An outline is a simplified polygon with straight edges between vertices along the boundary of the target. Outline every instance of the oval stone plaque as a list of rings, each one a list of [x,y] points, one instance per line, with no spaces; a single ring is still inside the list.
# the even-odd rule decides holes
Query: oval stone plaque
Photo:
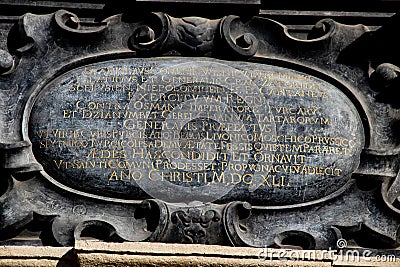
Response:
[[[127,199],[157,198],[168,202],[215,201],[223,202],[242,200],[258,205],[286,205],[302,203],[320,199],[337,191],[347,183],[353,171],[358,167],[361,149],[364,145],[364,133],[360,117],[354,105],[340,89],[322,79],[294,70],[277,66],[243,62],[229,62],[200,58],[155,58],[151,59],[122,59],[97,63],[72,70],[55,79],[38,93],[30,113],[28,132],[36,159],[43,165],[45,177],[69,188],[100,197]]]

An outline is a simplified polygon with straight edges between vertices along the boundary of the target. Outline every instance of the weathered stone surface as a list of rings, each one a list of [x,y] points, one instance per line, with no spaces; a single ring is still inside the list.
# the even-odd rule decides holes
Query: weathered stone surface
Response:
[[[43,245],[72,246],[77,239],[94,238],[105,241],[140,241],[280,248],[325,249],[337,247],[340,240],[370,248],[392,249],[399,246],[399,220],[400,149],[398,104],[393,94],[398,84],[398,59],[388,63],[387,52],[375,53],[367,49],[368,43],[383,47],[379,42],[390,37],[388,32],[398,25],[398,17],[375,33],[363,25],[344,25],[327,18],[318,22],[305,39],[294,38],[284,25],[266,18],[229,16],[210,19],[198,17],[173,17],[161,12],[135,17],[136,11],[112,16],[102,21],[81,21],[75,14],[61,10],[47,15],[25,14],[8,34],[7,49],[2,55],[2,68],[0,80],[0,165],[2,176],[0,180],[0,240],[12,244],[25,229],[37,234],[35,242]]]
[[[197,58],[185,59],[161,59],[124,59],[97,63],[72,70],[54,80],[36,96],[29,122],[29,134],[35,157],[43,166],[48,178],[53,179],[66,186],[89,194],[127,199],[143,199],[149,196],[170,202],[213,201],[228,201],[244,199],[250,203],[268,205],[283,205],[301,203],[316,200],[329,195],[343,187],[359,164],[361,150],[364,144],[364,134],[362,122],[353,103],[339,88],[321,79],[302,72],[278,66],[239,62],[231,62]]]
[[[51,267],[56,267],[54,266],[63,267],[73,267],[78,266],[77,260],[72,251],[72,247],[55,248],[57,247],[46,247],[24,246],[0,246],[0,265],[6,267],[24,267],[22,266],[31,267]]]
[[[110,243],[89,240],[80,240],[72,247],[59,248],[55,247],[9,246],[0,246],[0,266],[25,266],[29,267],[40,266],[76,267],[81,266],[165,266],[253,266],[370,266],[394,267],[399,265],[398,253],[391,251],[385,254],[366,249],[362,250],[342,251],[281,249],[267,248],[231,247],[208,245],[197,245],[138,242]]]

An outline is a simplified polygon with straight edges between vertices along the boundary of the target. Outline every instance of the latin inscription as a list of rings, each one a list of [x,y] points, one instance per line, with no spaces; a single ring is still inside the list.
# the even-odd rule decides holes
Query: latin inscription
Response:
[[[215,61],[151,60],[137,62],[133,59],[94,64],[77,69],[57,79],[44,90],[33,107],[29,130],[35,154],[47,173],[69,187],[96,194],[134,199],[141,196],[141,189],[151,196],[169,201],[182,201],[180,194],[188,193],[183,199],[206,201],[244,197],[255,203],[290,204],[314,199],[326,195],[343,186],[358,165],[360,151],[363,145],[363,134],[361,122],[352,103],[339,89],[320,79],[297,71],[274,66],[246,63],[231,63]],[[170,185],[177,196],[169,196],[166,190]],[[215,188],[211,194],[207,187]]]

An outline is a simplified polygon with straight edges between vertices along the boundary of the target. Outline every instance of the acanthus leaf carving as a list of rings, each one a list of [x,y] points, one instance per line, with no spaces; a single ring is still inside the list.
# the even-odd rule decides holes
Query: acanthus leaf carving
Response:
[[[197,208],[190,208],[187,212],[182,210],[176,211],[171,214],[171,222],[174,224],[182,223],[184,227],[182,233],[191,243],[205,243],[206,235],[207,235],[206,230],[212,222],[218,222],[221,218],[220,214],[215,210],[209,210],[203,211]]]
[[[186,208],[175,205],[169,205],[169,209],[171,210],[170,222],[172,223],[169,227],[166,237],[170,240],[185,240],[184,243],[205,244],[216,244],[225,238],[221,213],[221,208],[224,206],[204,203],[198,203],[193,205],[189,204]]]
[[[130,39],[130,46],[135,50],[143,54],[154,54],[168,52],[174,50],[176,53],[198,55],[204,55],[212,51],[214,47],[215,36],[217,29],[220,20],[213,20],[197,17],[175,18],[163,13],[151,13],[144,21],[136,26]]]

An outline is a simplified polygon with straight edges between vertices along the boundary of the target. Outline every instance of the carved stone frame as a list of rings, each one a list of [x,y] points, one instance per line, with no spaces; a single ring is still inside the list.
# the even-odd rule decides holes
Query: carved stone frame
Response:
[[[304,249],[324,249],[336,246],[338,239],[353,240],[362,247],[391,248],[399,246],[399,144],[398,131],[400,115],[398,102],[391,93],[399,84],[399,55],[391,45],[385,53],[379,40],[389,38],[391,28],[399,22],[399,16],[394,16],[389,24],[374,33],[362,25],[344,25],[328,19],[317,22],[305,41],[292,37],[285,26],[273,20],[257,17],[245,20],[233,15],[211,20],[197,17],[175,18],[163,13],[151,13],[142,21],[124,22],[119,14],[96,23],[81,22],[73,13],[61,10],[53,14],[43,15],[25,14],[8,34],[8,51],[0,51],[0,122],[0,153],[2,174],[0,180],[0,235],[2,240],[10,239],[26,228],[41,232],[42,244],[67,246],[84,236],[94,236],[106,241],[136,241],[197,243],[261,247],[300,247]],[[286,66],[317,75],[337,86],[349,90],[347,94],[358,109],[365,131],[365,146],[362,152],[360,166],[353,174],[350,182],[340,190],[322,199],[301,204],[282,206],[253,206],[246,202],[239,201],[222,204],[208,203],[194,207],[171,205],[159,200],[115,200],[63,189],[43,178],[41,165],[35,160],[29,138],[26,134],[27,124],[33,93],[39,91],[55,77],[77,67],[104,60],[156,56],[198,56]],[[368,233],[370,240],[364,239]]]

